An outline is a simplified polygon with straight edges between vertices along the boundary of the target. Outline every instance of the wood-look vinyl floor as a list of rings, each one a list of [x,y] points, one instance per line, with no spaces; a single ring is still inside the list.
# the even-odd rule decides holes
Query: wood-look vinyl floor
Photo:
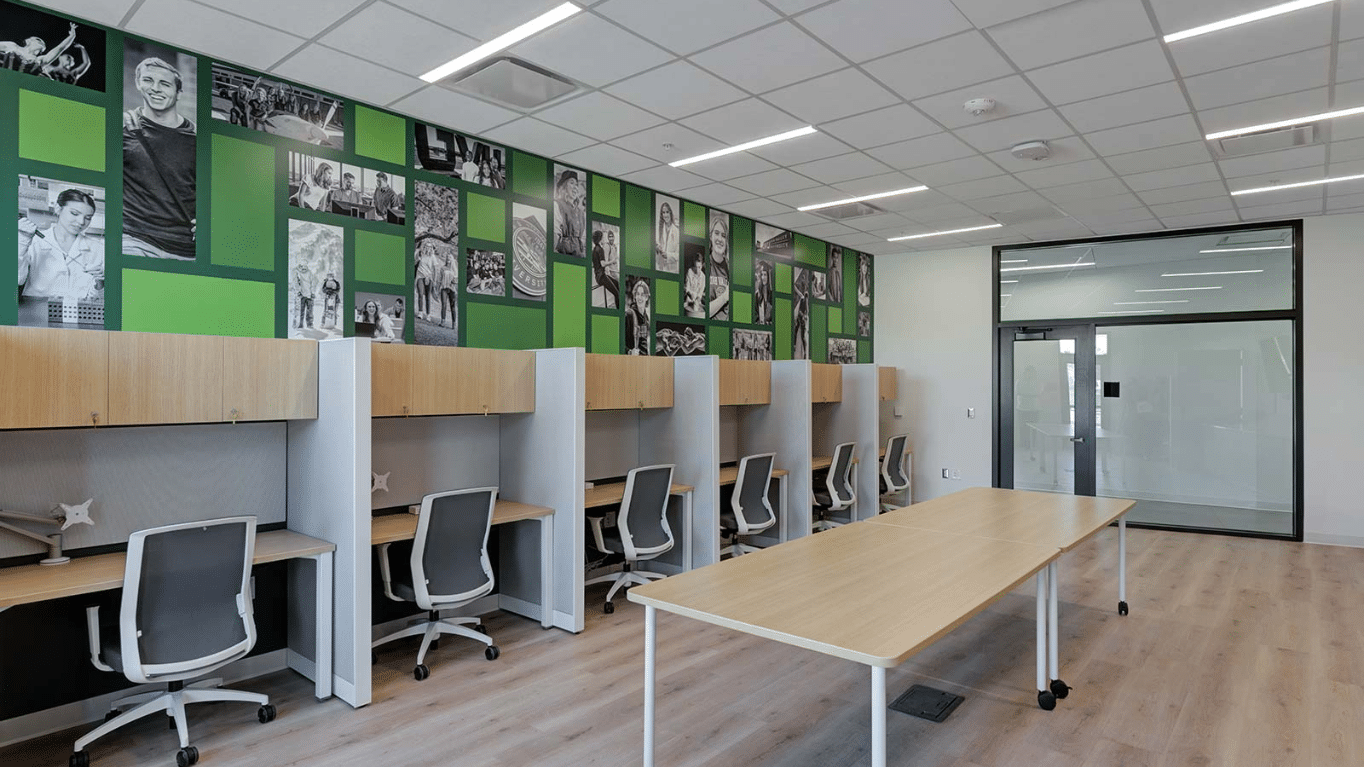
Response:
[[[1053,712],[1043,712],[1035,704],[1033,586],[1017,590],[888,676],[891,698],[915,681],[962,693],[966,701],[941,725],[889,712],[890,764],[921,767],[1326,767],[1364,764],[1364,550],[1133,529],[1129,534],[1129,617],[1116,615],[1116,533],[1109,530],[1061,560],[1061,675],[1075,690]],[[630,765],[640,764],[643,608],[622,600],[610,617],[601,612],[602,589],[593,588],[586,632],[576,636],[496,613],[485,621],[504,654],[491,663],[473,643],[448,638],[428,661],[433,676],[420,684],[411,678],[416,640],[386,647],[375,670],[375,702],[357,711],[336,699],[316,704],[310,683],[289,671],[272,674],[243,686],[270,694],[281,712],[276,723],[258,725],[251,705],[215,704],[190,709],[191,735],[205,765],[320,765],[492,767]],[[870,763],[868,668],[660,612],[658,735],[659,767],[861,767]],[[96,767],[174,764],[175,738],[161,717],[153,717],[95,744],[91,752]],[[4,767],[63,766],[80,728],[0,750]]]

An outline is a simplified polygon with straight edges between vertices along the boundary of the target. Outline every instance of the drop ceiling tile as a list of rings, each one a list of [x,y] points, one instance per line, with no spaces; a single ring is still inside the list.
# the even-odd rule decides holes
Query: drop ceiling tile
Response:
[[[1336,67],[1334,75],[1335,79],[1342,82],[1364,78],[1364,39],[1342,43],[1338,46]]]
[[[849,223],[855,228],[865,232],[880,233],[891,227],[896,228],[915,225],[911,220],[901,215],[893,213],[885,213],[854,219],[849,219]]]
[[[914,219],[917,215],[918,211],[953,202],[951,197],[932,189],[873,201],[874,205],[887,211],[900,213]]]
[[[715,181],[723,181],[775,169],[777,166],[770,162],[749,152],[741,152],[685,166],[688,171]]]
[[[1067,213],[1074,216],[1091,215],[1101,213],[1113,212],[1138,208],[1145,208],[1145,204],[1141,199],[1130,193],[1125,193],[1093,199],[1082,199],[1056,203]]]
[[[680,196],[705,205],[714,206],[723,206],[751,199],[755,196],[750,193],[721,183],[712,183],[701,186],[691,188],[681,191]]]
[[[644,131],[615,139],[612,143],[621,148],[652,158],[661,162],[671,162],[723,148],[724,144],[675,123],[667,123]],[[672,144],[672,149],[663,148],[665,144]]]
[[[794,15],[817,5],[827,2],[827,0],[768,0],[769,4],[781,12],[790,15]]]
[[[838,140],[822,132],[750,150],[750,153],[783,166],[789,166],[851,152],[852,148]]]
[[[1253,175],[1241,176],[1227,180],[1232,191],[1306,181],[1318,180],[1326,177],[1325,166],[1318,165],[1272,171]],[[1364,164],[1353,165],[1349,163],[1337,164],[1337,175],[1353,175],[1357,173],[1364,173]],[[1315,186],[1279,191],[1271,193],[1277,195],[1298,192],[1309,194],[1322,191],[1320,186]]]
[[[1191,100],[1196,109],[1203,110],[1319,87],[1325,87],[1328,83],[1329,48],[1324,47],[1188,78],[1184,81]]]
[[[1198,111],[1198,119],[1208,133],[1266,123],[1328,111],[1328,88],[1316,88],[1220,108]]]
[[[749,176],[735,179],[729,182],[732,186],[763,196],[809,188],[818,185],[816,181],[787,169],[780,168]]]
[[[598,173],[617,177],[657,165],[655,161],[607,144],[597,144],[562,155],[558,158],[565,163],[584,168]]]
[[[595,142],[585,137],[531,117],[525,117],[501,126],[489,132],[487,136],[490,140],[531,151],[549,157],[553,157],[585,147]]]
[[[904,252],[905,248],[902,247],[902,243],[888,243],[882,242],[868,245],[859,249],[876,256],[881,256],[892,255]]]
[[[991,28],[988,34],[1020,69],[1027,70],[1151,38],[1156,36],[1143,4],[1137,0],[1089,0],[1061,6]]]
[[[599,91],[592,91],[583,96],[559,103],[536,113],[536,117],[549,123],[604,141],[659,125],[663,119]]]
[[[518,113],[435,85],[431,85],[392,104],[392,109],[439,126],[458,126],[461,131],[479,133],[522,116]]]
[[[927,224],[945,221],[967,219],[980,216],[983,212],[962,203],[952,202],[927,208],[916,210],[909,214],[910,218],[918,222]]]
[[[598,6],[594,10],[660,45],[681,55],[687,55],[777,20],[779,16],[757,0],[689,0],[685,2],[626,0],[611,0]]]
[[[310,85],[372,104],[389,104],[426,86],[419,78],[398,73],[315,43],[295,54],[273,69],[273,73],[293,81]]]
[[[47,2],[41,3],[61,13],[80,19],[85,19],[101,23],[110,27],[117,27],[126,13],[136,4],[136,0],[62,0],[59,4],[55,2]],[[231,9],[224,4],[230,0],[218,0],[209,4]],[[326,0],[313,0],[308,4],[317,5],[324,4]],[[284,28],[281,24],[273,24],[273,26]],[[355,0],[355,5],[359,4],[360,0]]]
[[[1243,221],[1286,218],[1310,215],[1320,215],[1323,211],[1323,203],[1322,199],[1317,199],[1250,207],[1240,207],[1239,212]]]
[[[1030,71],[1026,74],[1035,87],[1054,104],[1062,105],[1172,80],[1174,76],[1159,41],[1151,40]]]
[[[749,34],[690,57],[694,63],[753,93],[762,93],[842,68],[845,63],[816,40],[789,23],[781,23]],[[674,3],[677,7],[692,12],[686,3]]]
[[[1198,38],[1171,44],[1170,49],[1179,72],[1185,77],[1241,65],[1330,44],[1332,39],[1333,12],[1336,4],[1332,3],[1291,13],[1269,21],[1244,25],[1230,33],[1205,35]]]
[[[860,152],[819,160],[794,166],[792,169],[801,174],[826,184],[830,184],[887,173],[891,169],[884,164]]]
[[[1095,235],[1106,236],[1114,236],[1130,234],[1163,231],[1166,227],[1159,221],[1153,218],[1141,221],[1104,227],[1096,226],[1091,228]]]
[[[1358,106],[1364,106],[1364,79],[1350,82],[1336,84],[1334,91],[1334,99],[1332,108],[1340,109]],[[1333,140],[1364,138],[1364,116],[1332,120],[1330,126],[1330,135]]]
[[[1217,165],[1210,163],[1127,175],[1123,177],[1124,182],[1132,189],[1138,193],[1162,188],[1182,186],[1198,183],[1220,181]]]
[[[856,196],[911,187],[920,185],[920,182],[906,174],[899,172],[894,172],[865,177],[837,183],[832,186],[845,193],[843,196]],[[874,201],[876,205],[881,205],[889,200]]]
[[[500,35],[549,11],[560,4],[562,0],[499,0],[495,3],[484,0],[392,0],[412,12],[426,17],[483,42]],[[250,0],[261,5],[272,4],[276,6],[298,4],[292,0],[287,3],[280,3],[275,0]],[[310,0],[305,4],[316,5],[326,5],[330,0]],[[219,2],[236,3],[240,0],[215,0]]]
[[[1225,198],[1228,194],[1227,187],[1221,181],[1195,184],[1179,187],[1174,187],[1139,193],[1139,197],[1149,205],[1172,203],[1211,198]]]
[[[899,104],[862,115],[847,118],[819,126],[821,131],[838,138],[857,149],[865,149],[936,133],[941,129],[912,106]]]
[[[478,45],[478,41],[385,2],[377,2],[366,7],[323,35],[319,41],[332,48],[353,53],[359,57],[414,76],[419,76],[450,60],[471,50]],[[383,41],[399,41],[403,44],[387,44]]]
[[[1047,141],[1051,152],[1050,159],[1042,161],[1022,159],[1013,156],[1009,149],[990,153],[986,156],[1008,172],[1015,172],[1036,169],[1040,167],[1051,167],[1094,158],[1094,155],[1080,139],[1074,136],[1065,138]]]
[[[590,13],[581,13],[514,46],[511,53],[556,73],[596,87],[629,77],[667,62],[674,57],[662,49]],[[602,55],[602,51],[609,51],[611,55]]]
[[[1235,223],[1240,221],[1239,215],[1234,211],[1227,211],[1223,212],[1215,212],[1178,216],[1173,216],[1161,218],[1161,222],[1171,229],[1183,229]]]
[[[1358,193],[1353,194],[1327,196],[1327,211],[1333,211],[1347,210],[1364,207],[1364,194]]]
[[[848,68],[765,94],[764,99],[810,124],[816,124],[866,112],[900,102],[897,96],[854,68]]]
[[[1220,160],[1219,165],[1224,175],[1230,180],[1236,178],[1313,166],[1322,167],[1326,161],[1326,146],[1316,145],[1295,148],[1249,156]],[[1332,154],[1333,160],[1342,158],[1337,158]]]
[[[1353,139],[1341,141],[1334,141],[1329,144],[1331,161],[1333,165],[1351,161],[1364,159],[1364,139]]]
[[[855,230],[847,235],[842,235],[835,238],[838,243],[846,246],[856,248],[868,244],[884,242],[884,238]]]
[[[897,169],[913,168],[976,154],[973,149],[948,133],[939,133],[868,150],[868,154]]]
[[[692,188],[704,182],[704,178],[683,170],[662,165],[621,176],[624,180],[639,186],[671,193],[675,193],[683,189]]]
[[[1166,82],[1121,93],[1078,102],[1059,108],[1060,113],[1078,130],[1085,133],[1176,115],[1188,113],[1190,109],[1188,102],[1178,84],[1174,82]]]
[[[1040,189],[1108,178],[1113,175],[1100,160],[1086,160],[1069,164],[1018,172],[1014,175],[1033,189]]]
[[[1122,154],[1203,140],[1203,135],[1191,115],[1178,115],[1148,122],[1125,126],[1087,134],[1086,138],[1095,151],[1104,156]]]
[[[1119,179],[1110,178],[1101,180],[1047,188],[1040,193],[1052,201],[1058,203],[1091,200],[1127,193],[1128,189]]]
[[[1046,103],[1036,91],[1019,76],[1016,75],[915,101],[913,106],[950,129],[978,125],[983,123],[1033,112],[1047,107]],[[996,102],[994,108],[984,115],[976,116],[965,110],[964,105],[967,101],[976,98],[991,98]]]
[[[1003,175],[939,187],[938,191],[960,201],[969,201],[989,197],[1027,191],[1027,187],[1013,176]]]
[[[803,14],[796,20],[806,29],[836,49],[845,52],[854,62],[861,62],[971,29],[972,25],[956,8],[950,0],[915,0],[909,3],[902,0],[841,0]]]
[[[364,4],[364,0],[294,0],[283,4],[275,0],[202,0],[203,4],[213,6],[247,18],[260,20],[275,28],[297,35],[310,38],[327,28],[350,12]],[[106,0],[83,0],[82,4],[100,5],[131,6],[131,2],[110,3]],[[116,24],[118,19],[105,23]],[[69,7],[69,1],[62,4]]]
[[[1149,206],[1151,211],[1163,220],[1175,216],[1233,211],[1232,197],[1228,196],[1205,199]]]
[[[217,57],[265,69],[304,43],[303,39],[215,9],[179,0],[146,0],[136,11],[126,27],[129,31],[158,40],[174,40],[176,45]],[[378,103],[386,103],[401,94],[392,93]]]
[[[679,60],[615,84],[605,89],[610,93],[630,103],[671,119],[676,119],[746,98],[745,93],[688,62]]]
[[[727,206],[729,210],[740,215],[760,220],[767,216],[778,215],[790,210],[789,206],[782,205],[771,200],[760,198],[731,204]]]
[[[1212,157],[1205,142],[1199,141],[1131,153],[1106,157],[1107,164],[1117,173],[1121,175],[1140,173],[1203,163],[1211,161]]]
[[[978,27],[983,28],[988,27],[1069,3],[1074,0],[955,0],[956,6]]]
[[[863,69],[908,100],[912,100],[974,84],[998,79],[1014,73],[1014,69],[979,32],[971,31],[952,37],[937,41],[865,64]]]
[[[934,187],[994,176],[1003,174],[1003,170],[987,158],[978,155],[916,168],[909,172],[912,177],[927,185]]]
[[[804,227],[803,232],[810,236],[824,239],[828,239],[841,236],[860,234],[864,234],[853,228],[838,222],[827,222]]]
[[[800,227],[806,227],[823,223],[828,223],[827,219],[808,213],[796,211],[769,216],[764,222],[771,225],[789,229]]]
[[[1075,214],[1075,219],[1087,226],[1096,227],[1103,227],[1146,220],[1150,218],[1150,212],[1144,208],[1138,208],[1111,212]]]
[[[1036,192],[1030,191],[1018,192],[972,200],[969,204],[975,210],[987,215],[991,215],[1004,212],[1048,207],[1052,204]]]
[[[1032,113],[956,129],[953,134],[982,152],[990,152],[1011,147],[1024,141],[1049,140],[1064,137],[1074,132],[1051,108]]]
[[[850,196],[835,188],[821,185],[800,190],[772,195],[769,199],[793,208],[843,199]]]
[[[1260,0],[1200,0],[1193,2],[1186,0],[1150,0],[1150,4],[1155,12],[1162,34],[1169,34],[1230,18],[1274,4]],[[1263,22],[1272,25],[1275,21]]]
[[[804,124],[799,119],[757,99],[750,98],[683,119],[681,124],[726,144],[733,145],[799,128]]]

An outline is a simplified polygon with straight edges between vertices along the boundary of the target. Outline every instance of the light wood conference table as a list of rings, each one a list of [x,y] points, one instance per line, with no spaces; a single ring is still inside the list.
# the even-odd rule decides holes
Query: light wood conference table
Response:
[[[537,519],[540,523],[540,572],[541,624],[545,629],[553,626],[552,600],[553,596],[553,508],[546,507],[499,499],[495,503],[492,521],[493,526]],[[400,512],[372,517],[371,544],[375,546],[414,539],[418,521],[418,515]]]
[[[127,558],[126,551],[85,557],[75,556],[68,563],[54,566],[28,565],[0,568],[0,611],[14,606],[122,588]],[[294,668],[315,681],[315,697],[322,699],[332,696],[333,562],[334,544],[289,530],[276,530],[257,533],[254,549],[253,565],[296,559],[312,559],[317,567],[315,606],[315,656],[311,675],[303,668]]]
[[[673,483],[668,494],[678,496],[682,499],[682,556],[683,560],[682,569],[686,571],[692,569],[692,546],[693,486]],[[585,490],[584,501],[584,510],[620,504],[624,499],[626,482],[613,482],[606,484],[597,484]]]

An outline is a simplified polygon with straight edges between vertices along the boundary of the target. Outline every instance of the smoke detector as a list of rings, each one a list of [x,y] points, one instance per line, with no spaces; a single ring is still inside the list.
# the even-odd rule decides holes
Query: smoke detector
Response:
[[[996,104],[995,100],[990,98],[977,98],[966,101],[963,107],[968,113],[978,117],[990,112],[995,108]]]
[[[1036,161],[1040,161],[1048,159],[1051,155],[1051,151],[1046,141],[1031,141],[1018,144],[1011,148],[1011,153],[1015,158]]]

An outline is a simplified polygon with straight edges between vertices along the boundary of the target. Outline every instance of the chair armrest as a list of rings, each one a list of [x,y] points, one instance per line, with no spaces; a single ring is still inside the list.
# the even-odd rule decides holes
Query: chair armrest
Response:
[[[384,586],[384,590],[386,597],[395,602],[405,601],[393,593],[392,588],[391,570],[389,560],[389,549],[391,544],[381,544],[378,551],[381,578]]]
[[[604,539],[603,526],[605,519],[604,515],[600,517],[592,516],[586,518],[592,530],[594,545],[598,551],[604,554],[608,554],[612,553],[607,548]]]
[[[118,671],[103,662],[100,657],[101,645],[99,618],[99,605],[87,607],[86,613],[87,617],[87,633],[92,665],[101,671],[112,672]]]

